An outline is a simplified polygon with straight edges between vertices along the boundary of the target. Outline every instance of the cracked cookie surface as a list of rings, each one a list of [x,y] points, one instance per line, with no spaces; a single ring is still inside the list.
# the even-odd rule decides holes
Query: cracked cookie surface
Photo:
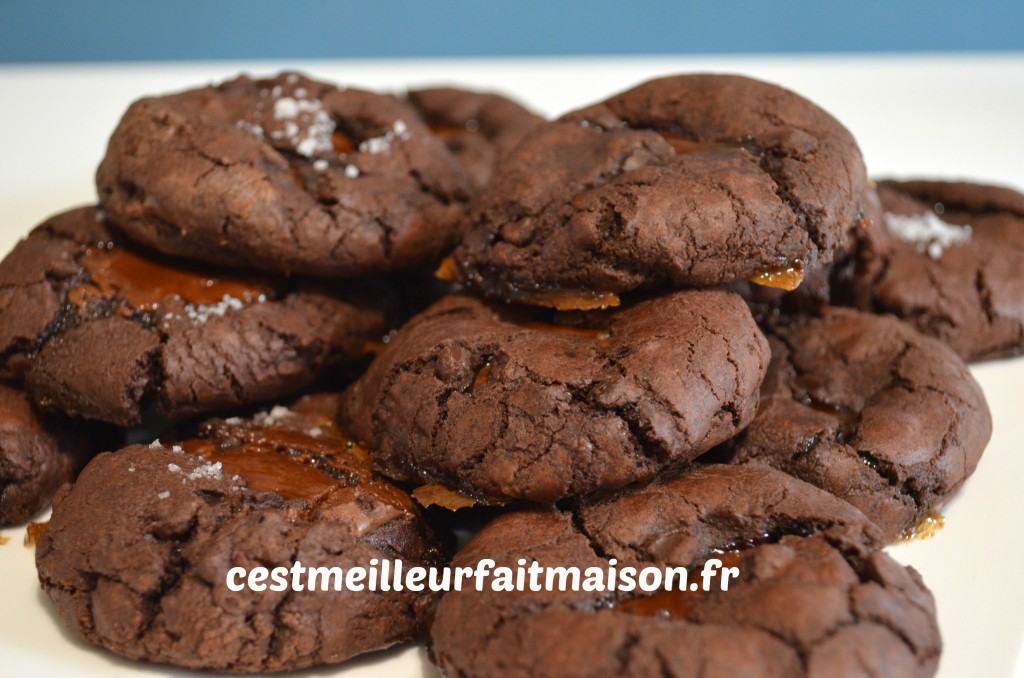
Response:
[[[372,558],[402,559],[408,566],[440,564],[439,550],[408,496],[373,473],[368,454],[349,444],[334,425],[338,397],[318,394],[243,420],[215,420],[203,427],[202,437],[175,445],[137,445],[94,458],[74,484],[56,499],[54,513],[37,544],[36,561],[41,583],[67,627],[79,637],[128,658],[222,672],[277,672],[339,661],[407,640],[419,632],[431,604],[431,593],[396,592],[231,590],[224,584],[230,567],[290,567],[296,560],[308,567],[366,567]]]
[[[270,271],[336,277],[350,277],[432,263],[451,246],[471,186],[456,160],[412,107],[393,96],[337,87],[291,73],[264,80],[241,77],[219,85],[138,101],[129,108],[112,136],[96,177],[101,204],[129,236],[164,253],[217,264],[246,265]]]
[[[891,541],[950,498],[974,470],[992,433],[991,416],[983,392],[961,359],[949,347],[894,318],[863,313],[850,309],[826,308],[820,318],[801,317],[780,318],[768,328],[773,357],[761,390],[761,404],[751,426],[724,446],[732,463],[770,465],[820,487],[859,507]]]
[[[921,181],[881,181],[878,185],[874,210],[876,226],[859,231],[859,243],[856,254],[833,274],[838,279],[834,301],[879,313],[891,313],[914,325],[923,333],[942,339],[967,360],[984,360],[1020,354],[1024,349],[1024,284],[1019,273],[1024,269],[1024,194],[1007,188],[959,182]]]
[[[137,248],[103,220],[101,211],[86,207],[59,214],[38,226],[0,263],[0,375],[22,381],[37,402],[79,416],[127,426],[138,424],[144,409],[154,401],[167,417],[175,418],[264,401],[291,394],[340,361],[364,358],[366,343],[379,340],[389,329],[389,290],[371,283],[350,284],[345,291],[328,293],[323,286],[299,279],[280,280],[194,266]]]
[[[530,111],[516,101],[495,93],[474,91],[451,87],[439,87],[408,91],[407,98],[427,122],[433,132],[445,140],[446,145],[463,167],[475,190],[479,191],[487,185],[503,155],[516,146],[526,133],[544,121],[542,117]]]
[[[370,448],[387,475],[401,479],[437,483],[484,501],[523,499],[547,503],[652,478],[664,469],[690,460],[736,433],[753,418],[759,386],[769,359],[768,346],[740,297],[723,291],[677,292],[593,317],[593,326],[565,326],[539,322],[469,297],[447,297],[413,319],[392,338],[364,374],[346,390],[344,412],[351,434]]]
[[[543,305],[553,289],[618,294],[634,289],[716,285],[791,267],[812,272],[830,263],[859,216],[866,179],[861,154],[852,136],[832,117],[808,101],[782,88],[738,76],[686,75],[655,80],[537,128],[507,157],[470,217],[470,226],[452,258],[453,274],[491,296]]]
[[[858,510],[818,489],[773,469],[699,464],[681,474],[616,497],[582,505],[573,512],[527,511],[508,514],[490,523],[454,557],[453,566],[472,566],[486,557],[513,569],[522,557],[546,567],[606,568],[613,557],[617,567],[686,567],[691,576],[712,556],[740,570],[727,591],[685,592],[481,591],[467,589],[442,596],[430,632],[432,658],[446,675],[461,676],[740,676],[928,676],[934,674],[941,646],[932,598],[915,571],[901,566],[879,551],[881,534]]]

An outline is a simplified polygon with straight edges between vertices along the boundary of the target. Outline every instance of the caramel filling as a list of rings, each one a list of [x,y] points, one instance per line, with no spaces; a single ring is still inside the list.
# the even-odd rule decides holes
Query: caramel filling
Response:
[[[457,282],[459,279],[458,271],[454,260],[452,256],[447,256],[442,261],[434,273],[436,279],[447,282]]]
[[[944,527],[945,519],[941,514],[933,511],[926,515],[914,525],[903,530],[897,538],[897,542],[902,542],[929,539],[933,537]]]
[[[333,149],[337,154],[342,155],[350,153],[355,150],[355,145],[350,137],[343,132],[337,129],[335,129],[331,137],[331,141]]]
[[[610,332],[602,328],[594,328],[569,326],[540,322],[524,322],[519,324],[526,328],[539,331],[591,339],[600,342],[607,341],[610,337]]]
[[[797,289],[803,280],[802,263],[796,262],[788,266],[773,267],[765,270],[748,279],[753,283],[762,286],[790,291]]]
[[[700,569],[688,568],[686,585],[688,590],[680,590],[662,591],[645,597],[633,599],[617,605],[619,609],[634,614],[646,616],[665,616],[681,619],[690,619],[693,614],[693,604],[701,596],[711,592],[702,590],[703,582]],[[715,571],[715,577],[709,580],[710,585],[714,591],[722,568],[737,567],[741,560],[738,552],[731,552],[711,556],[722,561],[722,566]],[[695,584],[698,588],[694,589]]]
[[[397,488],[378,478],[373,469],[371,456],[360,447],[354,444],[331,424],[326,422],[320,428],[325,432],[318,437],[283,427],[273,427],[231,431],[244,439],[223,446],[210,439],[189,440],[181,444],[185,452],[203,458],[212,463],[221,463],[221,472],[228,477],[238,475],[254,491],[272,493],[287,499],[303,499],[313,504],[320,502],[336,491],[354,488],[374,496],[385,503],[409,513],[414,511],[411,499]]]
[[[712,142],[704,142],[692,140],[674,132],[664,131],[658,132],[678,154],[702,153],[711,151],[731,148],[735,148],[735,145]]]
[[[473,127],[467,124],[463,126],[438,122],[431,122],[428,126],[432,133],[443,140],[448,141],[459,137],[464,134],[477,131],[478,127]]]
[[[557,290],[524,292],[515,296],[514,300],[525,304],[550,308],[561,311],[581,310],[579,311],[593,310],[619,306],[621,302],[616,294],[608,292]]]
[[[191,305],[214,305],[229,297],[245,303],[252,303],[266,298],[273,291],[269,285],[260,282],[225,278],[200,272],[185,266],[165,263],[153,257],[143,256],[123,248],[86,247],[79,261],[93,285],[75,290],[69,296],[70,302],[80,303],[89,297],[91,292],[105,298],[119,297],[138,311],[153,311],[166,297],[177,296]]]
[[[493,367],[492,363],[488,360],[483,366],[475,375],[472,386],[472,390],[475,390],[484,386],[489,383],[490,377]]]
[[[421,506],[426,507],[434,505],[453,511],[473,506],[477,503],[474,499],[438,484],[427,484],[419,487],[412,491],[412,496]]]
[[[30,522],[26,527],[26,533],[24,539],[24,544],[27,548],[35,545],[49,523],[45,521],[43,522]]]

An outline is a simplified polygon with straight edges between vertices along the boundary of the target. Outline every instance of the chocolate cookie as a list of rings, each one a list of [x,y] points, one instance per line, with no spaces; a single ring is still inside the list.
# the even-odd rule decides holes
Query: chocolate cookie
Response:
[[[69,420],[59,415],[44,415],[34,409],[28,397],[23,391],[0,384],[0,526],[14,525],[28,520],[45,507],[62,484],[71,480],[90,457],[112,439],[110,432],[95,426]]]
[[[291,567],[296,561],[307,567],[367,567],[373,559],[402,559],[406,567],[438,565],[439,556],[430,534],[407,496],[372,473],[367,453],[349,444],[333,425],[337,398],[316,395],[245,420],[216,421],[206,427],[205,437],[175,445],[138,445],[94,458],[74,485],[56,499],[53,515],[37,544],[36,561],[41,583],[67,627],[79,637],[128,658],[222,672],[271,672],[337,662],[408,639],[418,632],[430,606],[431,593],[334,590],[230,590],[226,584],[230,568]]]
[[[602,315],[592,327],[553,325],[466,297],[447,297],[416,317],[394,336],[364,374],[346,390],[343,410],[350,433],[369,447],[388,476],[439,484],[484,501],[519,499],[548,502],[649,479],[665,468],[688,461],[742,429],[753,418],[758,388],[769,358],[768,346],[740,297],[721,291],[679,292]]]
[[[771,363],[761,390],[761,403],[752,425],[727,445],[732,463],[770,465],[824,489],[857,506],[880,527],[890,541],[952,497],[975,468],[992,432],[991,416],[983,392],[961,359],[948,347],[892,317],[876,316],[849,309],[829,308],[819,317],[785,317],[770,325]]]
[[[483,528],[455,558],[452,567],[473,567],[483,559],[495,560],[494,569],[538,562],[543,567],[597,568],[606,573],[614,558],[620,585],[626,567],[686,567],[688,583],[699,583],[703,564],[713,558],[740,571],[724,592],[715,578],[711,591],[679,590],[679,584],[656,592],[592,590],[493,591],[486,581],[483,592],[471,587],[442,596],[430,632],[433,659],[445,675],[474,676],[832,676],[836,675],[925,676],[934,674],[941,646],[932,598],[914,570],[902,567],[878,550],[880,534],[856,509],[807,484],[770,469],[702,465],[676,478],[660,480],[645,488],[584,506],[572,513],[537,511],[511,513]]]
[[[860,151],[850,133],[824,111],[789,90],[738,76],[686,75],[655,80],[533,130],[507,158],[473,212],[471,227],[442,273],[461,279],[490,296],[564,308],[589,297],[589,305],[614,305],[617,295],[633,289],[712,285],[750,278],[771,286],[794,288],[803,274],[829,264],[845,236],[859,218],[866,179]]]
[[[1005,188],[958,182],[918,181],[896,182],[879,182],[876,227],[862,230],[857,255],[837,272],[838,284],[835,301],[880,313],[891,313],[911,323],[924,333],[942,339],[967,360],[981,360],[1020,354],[1024,348],[1024,285],[1020,273],[1024,268],[1024,194]]]
[[[348,285],[337,294],[302,280],[276,280],[195,267],[148,252],[129,243],[90,207],[58,214],[32,231],[0,264],[0,375],[23,380],[36,401],[71,414],[127,426],[139,423],[142,410],[155,401],[164,415],[172,418],[224,409],[294,393],[338,361],[364,357],[367,343],[378,340],[389,328],[387,291],[372,285]]]
[[[444,139],[449,149],[460,162],[476,191],[480,190],[488,184],[500,158],[514,147],[528,131],[540,124],[544,119],[511,99],[494,93],[472,91],[451,87],[439,87],[408,91],[408,100],[427,122],[433,132]]]
[[[291,73],[259,81],[243,76],[216,86],[138,101],[129,108],[113,135],[96,177],[101,203],[114,221],[133,238],[167,254],[219,264],[246,265],[269,271],[348,277],[434,262],[450,247],[470,186],[457,161],[412,107],[393,96],[335,87]]]

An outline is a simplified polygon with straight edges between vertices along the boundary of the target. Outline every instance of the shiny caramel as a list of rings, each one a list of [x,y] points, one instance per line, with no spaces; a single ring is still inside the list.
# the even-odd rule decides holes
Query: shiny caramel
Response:
[[[377,476],[373,469],[372,458],[364,449],[350,441],[332,422],[325,420],[318,426],[322,433],[317,436],[280,426],[231,429],[231,442],[223,445],[212,439],[191,440],[180,443],[185,452],[222,465],[221,472],[228,477],[238,475],[253,491],[273,493],[286,499],[304,499],[313,504],[319,504],[338,492],[356,489],[411,514],[415,511],[411,500],[406,494]]]
[[[622,302],[616,294],[609,292],[603,292],[576,290],[547,290],[526,292],[514,296],[513,301],[517,301],[525,304],[550,308],[561,311],[567,311],[578,310],[582,311],[600,309],[619,306]]]
[[[153,311],[163,300],[175,295],[192,305],[215,305],[227,296],[248,303],[257,301],[273,292],[269,284],[226,278],[197,271],[185,266],[172,264],[119,247],[87,247],[78,261],[90,278],[91,284],[77,290],[68,296],[71,303],[79,303],[93,296],[108,298],[118,297],[138,311]]]
[[[773,267],[765,270],[748,279],[753,283],[762,286],[790,291],[797,289],[803,280],[803,274],[801,262],[797,262],[788,266]]]
[[[732,148],[732,145],[712,142],[702,142],[689,139],[679,134],[663,130],[660,134],[678,154],[700,153],[727,148]]]
[[[914,525],[903,530],[897,538],[897,542],[903,542],[929,539],[935,536],[945,525],[945,517],[934,511],[929,513],[922,518]]]
[[[473,506],[477,503],[474,499],[438,484],[427,484],[419,487],[412,491],[412,496],[421,506],[426,507],[434,505],[453,511]]]
[[[458,125],[436,122],[431,122],[428,126],[432,133],[436,136],[444,140],[449,140],[460,136],[467,133],[472,133],[478,131],[478,126],[466,125]]]
[[[700,588],[694,589],[662,591],[648,596],[637,598],[618,604],[617,608],[629,613],[647,616],[665,616],[681,619],[691,618],[693,611],[693,604],[701,596],[711,592]],[[722,565],[717,572],[729,567],[738,567],[741,559],[738,551],[711,555],[721,561]],[[702,588],[703,581],[700,575],[701,569],[688,568],[687,588],[695,584]],[[720,575],[716,573],[715,579],[710,580],[713,588]]]
[[[447,282],[457,282],[459,278],[457,267],[452,255],[444,258],[434,273],[436,279]]]
[[[539,322],[525,322],[520,324],[524,327],[534,330],[579,337],[601,341],[605,341],[610,338],[610,332],[602,328],[593,328],[570,326]]]
[[[30,522],[26,527],[26,533],[24,539],[24,544],[27,548],[35,545],[49,523],[46,521],[43,522]]]
[[[476,373],[473,380],[472,389],[475,390],[484,386],[489,382],[491,373],[493,368],[492,364],[489,360]]]
[[[348,154],[355,150],[355,146],[351,138],[343,132],[335,128],[331,138],[333,150],[340,155]]]

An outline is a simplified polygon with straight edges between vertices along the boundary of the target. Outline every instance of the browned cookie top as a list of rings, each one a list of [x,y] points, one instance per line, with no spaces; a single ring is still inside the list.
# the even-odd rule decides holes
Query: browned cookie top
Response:
[[[537,128],[508,157],[482,197],[470,230],[455,252],[450,273],[494,296],[557,307],[549,298],[553,290],[616,294],[638,288],[701,286],[752,278],[776,285],[793,287],[801,270],[813,270],[828,264],[859,215],[866,178],[860,152],[850,133],[824,111],[790,91],[747,78],[717,75],[683,75],[655,80]]]
[[[861,509],[891,540],[949,499],[974,470],[992,432],[991,416],[983,392],[961,359],[947,346],[892,317],[880,317],[848,309],[830,308],[819,318],[793,317],[778,320],[769,330],[773,358],[761,391],[761,404],[753,423],[727,446],[732,463],[771,465],[835,494]]]
[[[525,499],[544,503],[648,479],[667,467],[685,462],[735,434],[753,418],[759,386],[769,358],[767,344],[740,297],[721,291],[679,292],[592,318],[593,325],[566,327],[534,320],[468,297],[447,297],[413,319],[392,338],[361,378],[347,390],[344,411],[353,437],[367,444],[389,476],[444,485],[483,500]]]
[[[458,163],[412,107],[393,96],[340,88],[291,73],[259,81],[243,76],[220,85],[141,100],[131,106],[113,134],[96,178],[101,202],[113,220],[132,237],[167,254],[223,264],[246,264],[265,270],[327,276],[350,276],[405,268],[437,259],[450,245],[470,186]]]
[[[921,331],[947,342],[966,360],[980,360],[1020,354],[1024,349],[1024,245],[1024,194],[1006,188],[958,182],[921,181],[879,182],[874,228],[861,229],[858,254],[838,271],[837,300],[867,310],[892,313],[915,325]]]
[[[418,110],[433,132],[444,139],[446,144],[465,170],[476,192],[488,184],[501,157],[513,148],[527,132],[543,122],[543,118],[507,97],[495,93],[474,91],[451,87],[439,87],[409,91],[408,100]]]
[[[126,425],[138,424],[143,409],[153,400],[171,418],[263,401],[295,392],[338,361],[364,357],[367,343],[378,340],[389,328],[387,289],[373,284],[348,284],[335,293],[300,279],[284,280],[200,267],[139,249],[110,227],[94,208],[82,208],[57,215],[34,229],[0,264],[0,372],[4,377],[22,379],[37,402],[80,416]]]
[[[230,567],[290,567],[297,560],[307,567],[369,567],[371,559],[399,558],[407,567],[438,564],[440,555],[408,496],[373,474],[367,454],[348,444],[333,425],[338,400],[333,396],[316,396],[242,420],[211,422],[203,438],[172,445],[133,446],[94,458],[71,489],[57,499],[52,519],[37,544],[36,559],[41,583],[64,622],[78,637],[128,658],[208,670],[244,673],[291,670],[345,659],[409,639],[418,632],[430,605],[431,593],[400,592],[229,590],[225,581]]]
[[[60,416],[50,416],[39,413],[32,405],[28,396],[21,390],[0,383],[0,527],[27,521],[48,504],[56,490],[64,483],[70,481],[91,455],[100,450],[108,441],[110,431],[70,420]]]
[[[625,567],[687,567],[689,583],[698,582],[702,564],[714,557],[740,570],[725,592],[713,578],[711,591],[545,591],[505,592],[466,590],[444,594],[431,627],[432,657],[446,675],[499,676],[774,676],[825,675],[929,676],[935,671],[941,645],[932,597],[913,570],[902,567],[876,549],[882,541],[877,531],[857,510],[814,487],[770,469],[699,465],[676,478],[664,479],[621,496],[582,506],[572,514],[539,511],[511,513],[487,525],[454,559],[453,567],[474,566],[482,559],[494,559],[496,568],[537,561],[543,567],[607,568],[614,557],[620,578]]]

